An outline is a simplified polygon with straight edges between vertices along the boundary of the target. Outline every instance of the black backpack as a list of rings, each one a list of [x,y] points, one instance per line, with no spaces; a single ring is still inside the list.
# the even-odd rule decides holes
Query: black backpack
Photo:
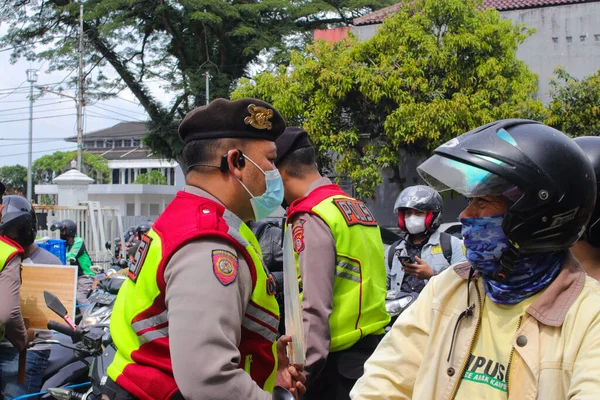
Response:
[[[449,234],[444,232],[440,232],[440,244],[444,258],[446,259],[449,265],[451,265],[452,253],[452,243],[451,245],[452,236]],[[392,268],[393,258],[396,246],[406,239],[403,238],[391,244],[388,250],[388,269],[391,270]]]

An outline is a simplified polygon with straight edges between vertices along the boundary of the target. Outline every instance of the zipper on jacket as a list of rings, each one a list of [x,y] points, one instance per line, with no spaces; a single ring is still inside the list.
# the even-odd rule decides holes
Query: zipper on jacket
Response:
[[[482,302],[481,295],[479,289],[478,282],[475,286],[478,300],[479,310],[478,321],[473,335],[469,344],[467,357],[465,357],[460,373],[457,378],[457,381],[451,394],[450,400],[454,400],[458,391],[459,386],[468,366],[468,362],[470,357],[471,351],[480,326],[482,317]]]
[[[252,355],[253,354],[247,354],[245,358],[245,363],[244,368],[245,372],[249,374],[251,373]]]
[[[513,357],[515,350],[514,346],[512,346],[507,367],[506,377],[507,391],[506,390],[507,396],[507,400],[509,397],[509,379],[511,366]],[[523,316],[520,316],[519,319],[515,333],[516,334],[519,330],[520,329],[523,318]]]

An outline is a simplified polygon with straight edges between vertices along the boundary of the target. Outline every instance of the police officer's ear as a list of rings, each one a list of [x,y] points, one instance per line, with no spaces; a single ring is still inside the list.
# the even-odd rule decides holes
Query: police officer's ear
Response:
[[[245,166],[245,158],[242,151],[238,149],[234,149],[236,150],[231,150],[226,154],[222,156],[220,171],[225,172],[230,171],[236,175],[236,177],[241,178],[237,174],[241,175],[241,171]]]

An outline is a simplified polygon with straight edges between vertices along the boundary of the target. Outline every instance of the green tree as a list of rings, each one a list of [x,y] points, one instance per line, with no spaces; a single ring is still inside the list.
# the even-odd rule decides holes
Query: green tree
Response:
[[[71,162],[77,159],[77,154],[75,150],[70,152],[56,152],[50,155],[45,155],[34,161],[32,168],[35,182],[40,183],[51,183],[53,178],[71,169]],[[108,167],[106,159],[98,155],[88,153],[84,151],[82,154],[83,167],[81,172],[94,179],[96,184],[106,183],[110,181],[110,170]]]
[[[559,68],[555,71],[556,79],[552,80],[550,94],[552,100],[548,106],[548,110],[550,114],[546,121],[546,123],[567,134],[574,136],[600,136],[600,71],[583,79],[579,80],[571,76],[563,68]]]
[[[12,194],[23,195],[26,193],[27,187],[27,168],[18,164],[13,166],[6,166],[0,167],[0,180],[6,187],[6,195]]]
[[[74,70],[77,65],[77,54],[80,4],[84,4],[85,63],[88,67],[88,95],[111,96],[128,87],[148,113],[153,128],[146,142],[155,153],[172,158],[181,151],[181,145],[176,135],[176,120],[193,108],[205,103],[205,72],[211,73],[211,98],[228,96],[235,81],[244,75],[261,54],[270,54],[280,60],[286,58],[287,48],[296,46],[308,37],[313,29],[350,23],[353,18],[395,2],[395,0],[326,0],[304,1],[280,0],[181,0],[177,1],[155,0],[19,0],[4,2],[0,9],[0,23],[6,25],[6,34],[0,38],[0,46],[13,48],[12,59],[23,58],[47,61],[50,70]],[[146,85],[149,80],[161,80],[164,89],[175,94],[175,102],[165,105],[151,94]]]
[[[365,198],[373,195],[375,187],[381,183],[381,170],[392,168],[393,180],[401,187],[399,167],[401,148],[412,154],[428,154],[438,145],[477,126],[499,119],[540,113],[543,107],[531,98],[537,87],[537,78],[516,55],[517,48],[530,33],[527,29],[502,19],[496,10],[478,10],[473,1],[455,0],[415,0],[404,5],[397,14],[386,19],[376,35],[368,41],[359,43],[353,39],[332,45],[322,42],[309,46],[305,54],[293,53],[290,67],[242,80],[232,97],[254,96],[270,102],[287,118],[288,123],[305,127],[319,154],[321,163],[331,160],[337,174],[349,177],[355,184],[358,195]]]
[[[153,170],[146,173],[139,174],[136,179],[133,183],[136,184],[164,185],[168,184],[167,180],[165,176],[161,174],[161,171]]]

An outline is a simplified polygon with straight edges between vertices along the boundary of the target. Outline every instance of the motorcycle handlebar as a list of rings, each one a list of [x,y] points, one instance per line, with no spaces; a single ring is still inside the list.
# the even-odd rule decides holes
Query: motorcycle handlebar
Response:
[[[52,320],[48,322],[47,327],[48,329],[57,331],[70,337],[73,338],[75,332],[72,328],[67,325],[54,321],[53,322]]]

